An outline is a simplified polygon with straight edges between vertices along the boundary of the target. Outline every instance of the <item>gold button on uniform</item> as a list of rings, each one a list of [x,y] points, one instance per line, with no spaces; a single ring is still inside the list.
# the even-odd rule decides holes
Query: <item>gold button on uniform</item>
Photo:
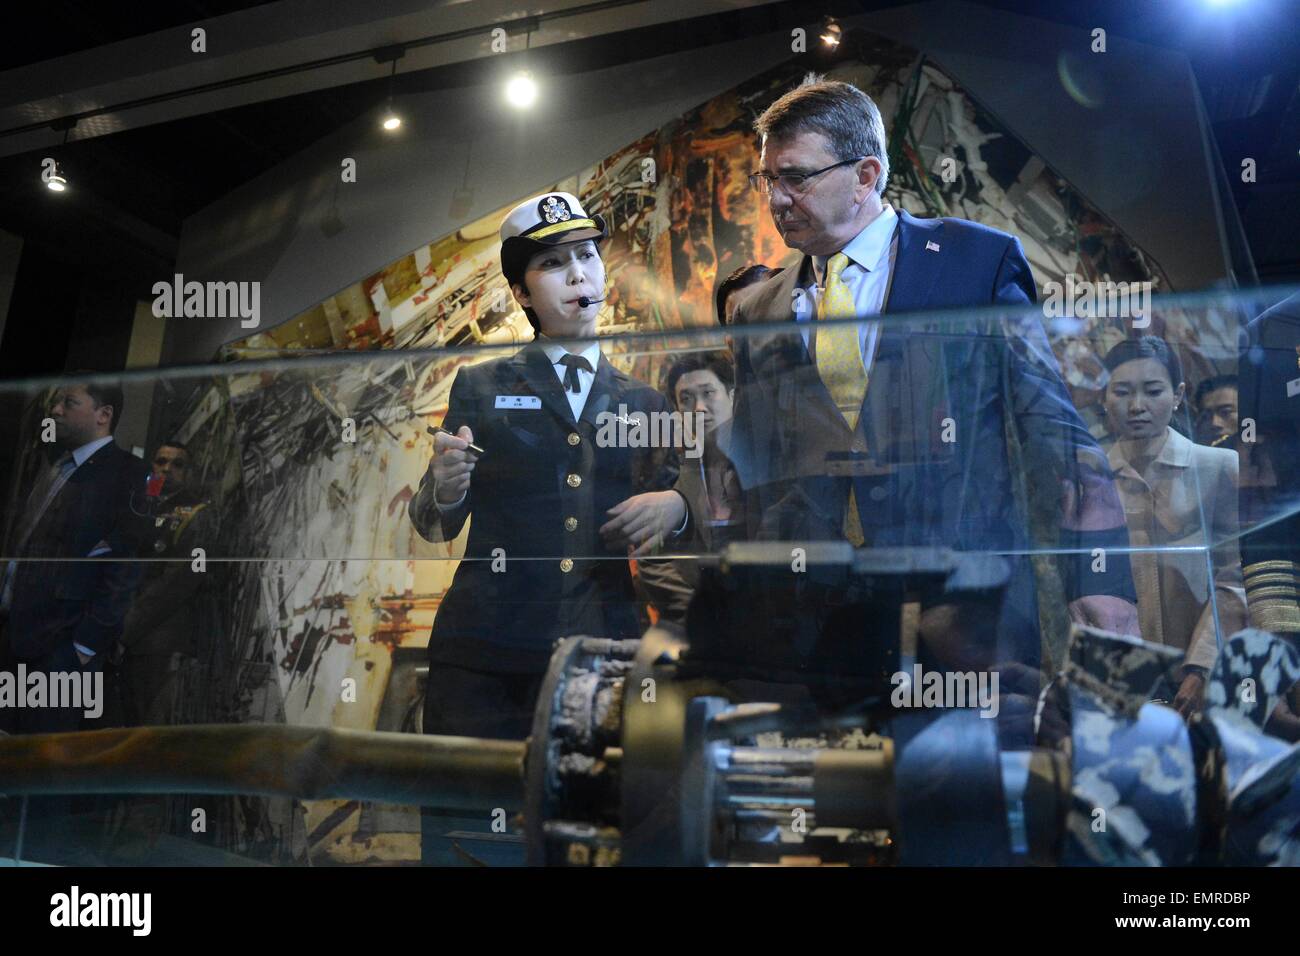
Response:
[[[576,488],[580,486],[582,482],[581,476],[575,473],[570,473],[567,477],[566,481],[569,487]]]
[[[574,563],[570,558],[561,559],[560,568],[563,573],[568,573],[573,569]]]
[[[569,516],[565,519],[564,526],[567,531],[572,532],[576,530],[578,523],[576,517]]]
[[[575,432],[570,432],[567,437],[567,441],[570,446],[575,446],[579,444],[581,439],[579,434]]]

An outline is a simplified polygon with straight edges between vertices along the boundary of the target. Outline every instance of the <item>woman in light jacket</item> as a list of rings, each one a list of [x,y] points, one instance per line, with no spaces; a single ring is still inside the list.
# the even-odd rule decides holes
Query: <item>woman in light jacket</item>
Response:
[[[1185,651],[1174,707],[1186,715],[1199,707],[1207,674],[1218,654],[1214,610],[1217,602],[1219,629],[1224,639],[1246,625],[1244,593],[1236,538],[1238,458],[1234,450],[1196,445],[1170,425],[1175,413],[1183,404],[1186,390],[1178,357],[1163,340],[1152,336],[1122,341],[1103,360],[1109,374],[1105,395],[1106,422],[1115,441],[1108,454],[1125,510],[1131,543],[1136,552],[1131,555],[1142,639]],[[1207,550],[1169,550],[1188,547]]]

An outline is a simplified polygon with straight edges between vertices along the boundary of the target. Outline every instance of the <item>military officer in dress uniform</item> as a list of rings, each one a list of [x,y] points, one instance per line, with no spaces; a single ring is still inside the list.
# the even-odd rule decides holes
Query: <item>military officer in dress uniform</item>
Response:
[[[121,694],[126,726],[154,726],[175,723],[178,706],[177,692],[182,669],[203,653],[211,624],[206,607],[204,588],[209,576],[192,570],[192,554],[195,547],[210,548],[215,532],[215,513],[191,472],[189,449],[177,441],[166,441],[158,447],[152,461],[151,477],[159,492],[154,523],[145,557],[160,559],[146,564],[140,588],[127,616],[116,657],[120,662]]]
[[[160,443],[152,459],[149,488],[154,518],[142,551],[145,561],[140,586],[123,625],[123,633],[109,661],[118,666],[110,673],[121,708],[121,722],[126,726],[159,726],[200,721],[212,702],[204,699],[204,685],[197,678],[201,663],[211,651],[214,615],[210,603],[211,572],[196,572],[192,565],[194,548],[211,549],[216,535],[216,512],[193,472],[189,449],[177,440]],[[124,798],[117,816],[120,828],[115,835],[115,851],[127,858],[142,852],[171,827],[173,833],[189,835],[187,809],[199,804],[182,795],[145,795]]]
[[[580,634],[618,639],[639,638],[637,607],[627,558],[650,553],[687,529],[686,499],[674,490],[666,449],[599,446],[596,433],[607,418],[668,412],[668,402],[657,390],[614,369],[593,337],[606,276],[598,245],[608,234],[603,218],[586,214],[575,195],[556,191],[519,204],[501,226],[503,273],[537,337],[515,355],[461,368],[452,385],[444,429],[435,439],[434,456],[408,509],[412,522],[426,540],[450,541],[472,518],[464,557],[441,604],[431,634],[423,729],[425,733],[520,739],[528,734],[538,691],[554,641]],[[425,812],[424,863],[454,861],[443,853],[445,845]]]

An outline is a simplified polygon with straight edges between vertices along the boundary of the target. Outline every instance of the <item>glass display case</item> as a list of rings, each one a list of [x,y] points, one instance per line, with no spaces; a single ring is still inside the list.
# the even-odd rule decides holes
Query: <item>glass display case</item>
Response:
[[[23,423],[25,447],[5,490],[5,684],[0,689],[0,855],[56,863],[503,864],[1271,864],[1297,861],[1295,756],[1300,522],[1300,296],[1285,288],[1142,299],[1112,285],[1014,309],[888,314],[865,321],[804,323],[798,310],[723,327],[611,333],[594,341],[491,344],[338,352],[245,343],[228,362],[201,367],[3,383],[0,404]],[[148,449],[70,447],[78,417],[125,399],[178,409]],[[864,380],[840,390],[827,368],[840,334],[865,348]]]

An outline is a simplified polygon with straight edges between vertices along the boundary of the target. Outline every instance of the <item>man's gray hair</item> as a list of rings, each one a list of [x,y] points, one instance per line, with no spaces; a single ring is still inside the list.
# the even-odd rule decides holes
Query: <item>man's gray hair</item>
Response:
[[[768,107],[755,123],[754,129],[763,137],[785,138],[805,132],[819,132],[827,138],[838,160],[867,156],[876,157],[881,163],[881,173],[875,185],[876,192],[882,196],[888,179],[889,167],[885,129],[879,109],[868,95],[850,83],[829,80],[810,72],[799,86],[783,95]]]

